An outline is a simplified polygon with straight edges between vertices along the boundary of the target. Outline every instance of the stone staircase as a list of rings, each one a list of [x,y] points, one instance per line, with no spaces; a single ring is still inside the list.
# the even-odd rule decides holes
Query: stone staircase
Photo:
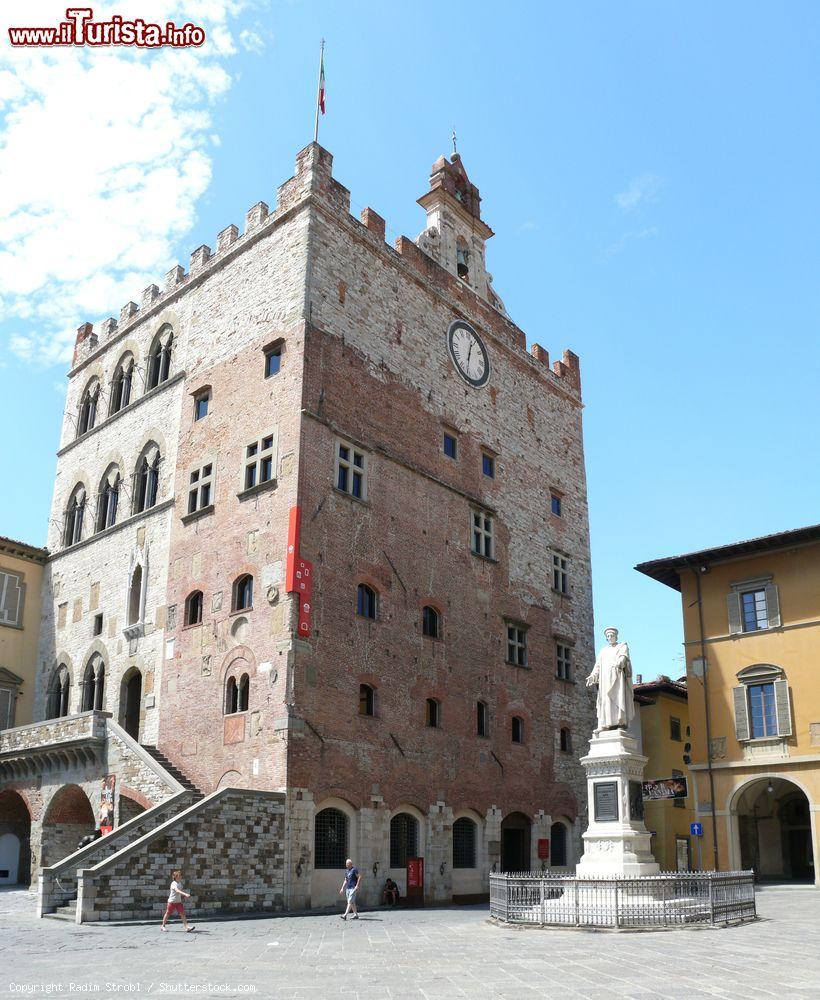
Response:
[[[174,764],[155,746],[145,744],[141,744],[142,748],[169,774],[185,789],[193,794],[196,800],[203,798],[204,794],[200,788],[181,770]]]

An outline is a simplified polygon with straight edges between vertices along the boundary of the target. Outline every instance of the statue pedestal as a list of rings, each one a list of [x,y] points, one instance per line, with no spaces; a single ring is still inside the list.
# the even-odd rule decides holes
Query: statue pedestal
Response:
[[[580,760],[587,773],[590,826],[583,835],[584,853],[576,868],[576,876],[580,878],[613,877],[631,878],[658,874],[660,869],[650,850],[651,835],[646,829],[643,818],[642,779],[648,758],[637,752],[637,741],[623,729],[596,731],[591,739],[589,754]]]

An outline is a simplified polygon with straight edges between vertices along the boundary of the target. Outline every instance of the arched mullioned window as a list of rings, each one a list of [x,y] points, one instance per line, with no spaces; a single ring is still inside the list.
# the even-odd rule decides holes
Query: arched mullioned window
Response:
[[[160,464],[162,459],[158,447],[152,443],[144,451],[138,462],[134,477],[134,513],[141,513],[155,506],[158,497]]]
[[[316,814],[315,821],[314,846],[314,868],[319,869],[343,869],[347,858],[349,821],[346,814],[337,808],[325,808]]]
[[[225,694],[225,702],[224,715],[236,714],[239,710],[239,691],[236,677],[232,676],[227,679]]]
[[[130,403],[133,383],[133,378],[135,363],[132,355],[126,354],[120,361],[114,373],[111,390],[110,413],[114,414],[125,408]]]
[[[94,654],[89,660],[84,671],[81,710],[86,711],[94,710],[102,711],[104,706],[105,664],[100,654]]]
[[[68,547],[77,543],[82,540],[86,498],[85,486],[81,483],[76,485],[69,499],[64,516],[63,547]]]
[[[202,591],[197,590],[188,595],[185,604],[185,617],[184,621],[185,625],[194,625],[201,624],[203,616],[203,595]]]
[[[100,484],[97,497],[96,532],[101,531],[114,525],[116,521],[119,499],[121,480],[119,468],[113,464],[107,471]]]
[[[95,426],[100,392],[99,382],[94,378],[84,390],[80,403],[77,426],[77,437],[85,434]]]
[[[47,692],[46,718],[51,719],[60,718],[69,715],[71,677],[66,665],[61,663],[54,668],[51,675]]]
[[[246,673],[241,675],[238,684],[238,711],[242,712],[248,710],[249,702],[249,675]]]
[[[169,378],[170,374],[173,345],[173,329],[167,324],[161,328],[155,338],[149,354],[147,380],[147,389],[150,390],[156,387]]]
[[[429,637],[437,639],[441,637],[441,621],[439,612],[433,607],[428,605],[423,608],[423,614],[422,629],[423,635]]]
[[[253,606],[253,576],[246,574],[236,580],[233,587],[233,611],[250,610]]]

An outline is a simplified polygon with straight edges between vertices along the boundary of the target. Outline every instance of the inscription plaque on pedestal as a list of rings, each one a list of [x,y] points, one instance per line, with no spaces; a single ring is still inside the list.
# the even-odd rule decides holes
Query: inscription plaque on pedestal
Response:
[[[618,821],[619,817],[618,796],[618,782],[597,782],[593,784],[594,794],[594,817],[596,822]]]

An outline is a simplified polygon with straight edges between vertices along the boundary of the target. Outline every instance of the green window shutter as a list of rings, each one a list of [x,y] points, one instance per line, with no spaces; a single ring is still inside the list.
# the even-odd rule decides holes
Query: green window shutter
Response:
[[[777,719],[778,735],[783,736],[788,736],[792,735],[792,726],[790,706],[788,684],[787,680],[776,680],[774,684],[775,700]]]
[[[773,584],[768,584],[765,588],[768,624],[769,628],[780,627],[781,623],[778,588]]]
[[[733,634],[742,633],[741,601],[739,593],[733,591],[727,595],[727,601],[729,628],[729,633]]]
[[[746,685],[739,685],[733,689],[733,697],[736,734],[738,741],[745,741],[750,739],[750,733],[748,711],[747,690]]]

